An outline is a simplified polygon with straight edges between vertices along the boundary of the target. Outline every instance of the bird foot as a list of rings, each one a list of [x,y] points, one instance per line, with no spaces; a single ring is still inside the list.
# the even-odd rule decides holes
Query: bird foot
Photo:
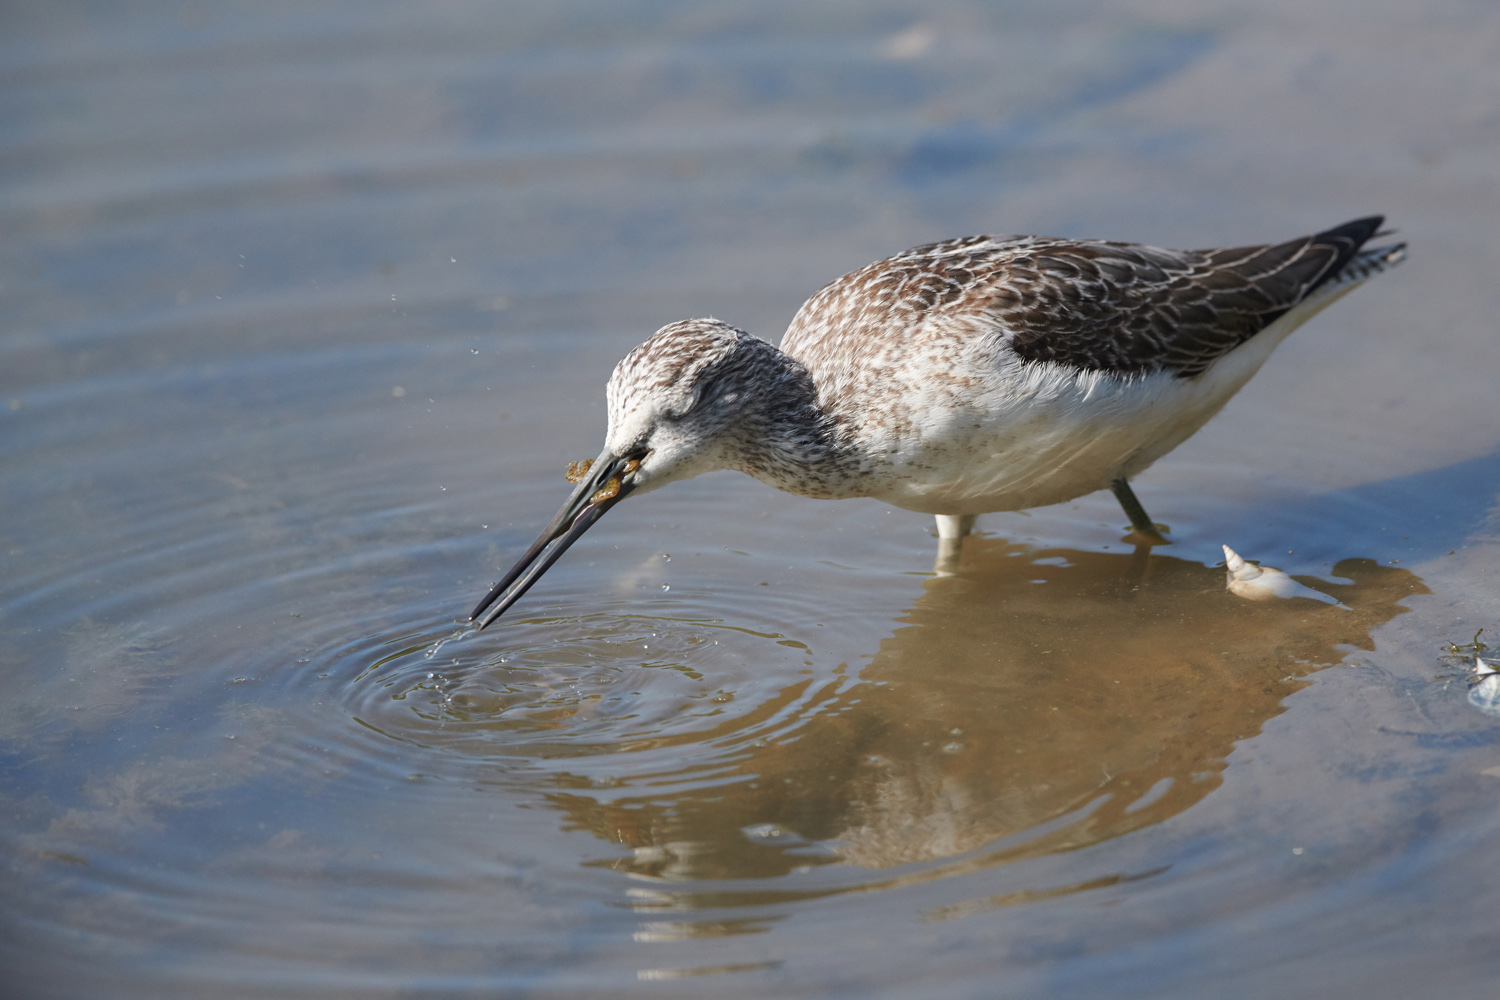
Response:
[[[1122,538],[1122,540],[1138,547],[1147,547],[1172,544],[1171,540],[1164,536],[1170,531],[1168,526],[1161,524],[1152,524],[1149,529],[1139,526],[1134,526],[1130,532]]]

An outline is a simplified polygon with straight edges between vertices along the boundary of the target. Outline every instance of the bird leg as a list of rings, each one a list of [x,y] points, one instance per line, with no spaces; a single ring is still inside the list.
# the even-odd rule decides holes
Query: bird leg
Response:
[[[1151,519],[1125,479],[1122,475],[1111,482],[1110,487],[1116,498],[1129,518],[1135,534],[1145,541],[1140,543],[1148,546],[1170,544],[1162,533],[1166,526],[1155,524]]]
[[[973,530],[978,515],[968,514],[966,515],[935,515],[938,530],[939,546],[934,572],[940,576],[948,576],[956,572],[963,539],[967,535]]]

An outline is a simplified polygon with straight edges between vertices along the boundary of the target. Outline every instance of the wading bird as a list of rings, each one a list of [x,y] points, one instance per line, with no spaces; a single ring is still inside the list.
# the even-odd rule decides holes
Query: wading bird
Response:
[[[873,497],[898,507],[936,515],[940,544],[954,554],[978,514],[1055,504],[1110,487],[1145,545],[1165,542],[1128,481],[1193,434],[1247,382],[1286,335],[1343,294],[1404,258],[1404,244],[1362,249],[1383,224],[1377,215],[1279,244],[1182,252],[1126,243],[1031,237],[968,237],[925,245],[861,268],[828,284],[800,307],[779,347],[715,319],[692,319],[665,326],[622,359],[609,379],[606,448],[569,476],[579,484],[549,525],[469,617],[481,630],[506,610],[602,515],[625,497],[714,470],[733,468],[793,494],[826,499]]]

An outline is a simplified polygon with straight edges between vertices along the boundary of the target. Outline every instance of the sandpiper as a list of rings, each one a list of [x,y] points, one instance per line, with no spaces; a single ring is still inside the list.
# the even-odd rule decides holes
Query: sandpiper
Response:
[[[826,499],[875,497],[895,506],[936,515],[940,544],[954,548],[972,528],[977,514],[1057,504],[1106,487],[1114,492],[1143,544],[1164,542],[1128,481],[1194,433],[1255,373],[1284,336],[1354,287],[1403,260],[1404,243],[1363,249],[1384,221],[1377,215],[1279,244],[1182,252],[1126,243],[1033,237],[973,236],[920,246],[840,277],[813,295],[795,315],[780,348],[713,318],[685,320],[663,327],[619,362],[607,384],[608,428],[604,452],[569,476],[579,484],[548,526],[469,616],[481,630],[511,606],[600,516],[627,496],[718,469],[736,469],[793,494]]]

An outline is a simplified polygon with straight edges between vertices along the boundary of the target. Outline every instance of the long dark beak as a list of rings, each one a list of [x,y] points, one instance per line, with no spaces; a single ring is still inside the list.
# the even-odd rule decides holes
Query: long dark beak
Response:
[[[633,474],[636,462],[616,455],[606,449],[594,462],[563,506],[523,556],[479,603],[469,617],[479,631],[484,629],[520,598],[584,532],[608,510],[634,489]]]

